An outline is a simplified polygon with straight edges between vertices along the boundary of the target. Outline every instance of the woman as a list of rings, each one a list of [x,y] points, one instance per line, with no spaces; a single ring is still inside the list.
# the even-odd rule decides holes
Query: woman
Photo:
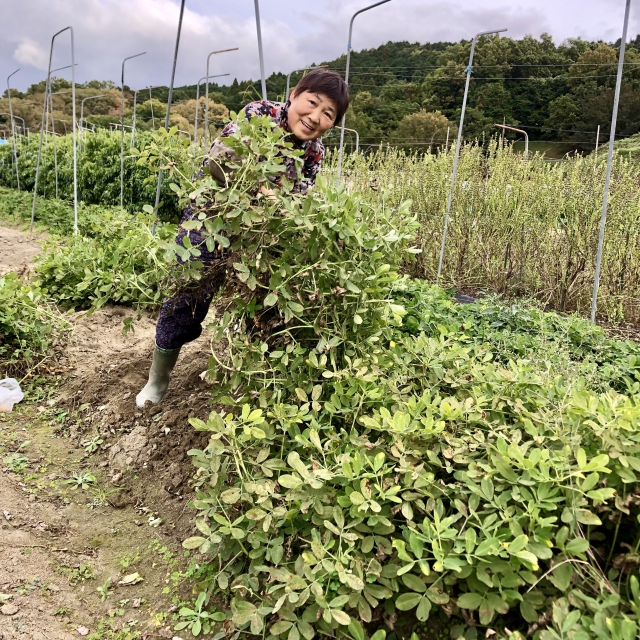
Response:
[[[304,195],[315,183],[316,176],[321,167],[325,151],[320,138],[341,119],[349,106],[348,86],[337,73],[323,69],[316,69],[305,76],[292,91],[290,98],[286,103],[267,101],[252,102],[245,107],[246,118],[267,115],[276,124],[290,133],[285,139],[293,143],[294,147],[303,150],[301,176],[297,173],[294,158],[284,157],[285,174],[294,181],[293,191]],[[183,345],[199,337],[212,299],[218,287],[212,286],[199,291],[188,291],[165,303],[161,309],[156,328],[156,346],[147,384],[136,397],[137,407],[143,407],[147,401],[158,403],[166,393],[171,373]],[[221,169],[231,150],[220,139],[234,133],[237,129],[236,122],[230,122],[213,143],[205,163],[216,180],[223,181],[225,177]],[[215,254],[203,250],[199,259],[207,265],[215,259]],[[196,231],[189,233],[192,245],[203,245]],[[187,206],[181,222],[190,219],[194,212]],[[182,228],[175,241],[181,243],[187,232]],[[269,192],[262,187],[263,194]],[[277,188],[275,180],[273,186]]]

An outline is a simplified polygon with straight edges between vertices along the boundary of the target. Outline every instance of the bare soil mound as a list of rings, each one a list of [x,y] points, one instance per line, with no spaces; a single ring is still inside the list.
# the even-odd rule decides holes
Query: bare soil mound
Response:
[[[135,320],[133,333],[123,334],[124,319],[135,315],[130,309],[111,307],[77,318],[74,336],[68,350],[73,370],[55,406],[66,411],[70,438],[79,442],[98,435],[104,440],[101,450],[106,451],[111,480],[122,489],[114,500],[115,506],[138,503],[161,503],[171,495],[180,496],[184,485],[193,469],[187,450],[206,446],[207,436],[196,432],[189,422],[190,417],[206,418],[211,410],[211,385],[203,379],[209,357],[207,335],[184,347],[174,370],[167,395],[159,405],[147,405],[143,410],[136,407],[135,396],[146,383],[154,346],[155,320],[146,314]]]

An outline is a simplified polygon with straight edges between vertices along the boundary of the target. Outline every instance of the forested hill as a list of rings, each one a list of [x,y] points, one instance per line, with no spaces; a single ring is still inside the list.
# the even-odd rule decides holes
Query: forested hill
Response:
[[[599,124],[601,128],[600,142],[607,141],[613,100],[619,43],[590,42],[574,38],[556,46],[550,36],[544,34],[538,38],[528,36],[519,40],[495,36],[482,39],[477,46],[465,125],[465,139],[497,133],[494,124],[504,122],[526,129],[531,140],[546,141],[553,147],[581,147],[585,150],[593,150]],[[456,43],[426,43],[390,42],[375,49],[353,52],[349,77],[352,105],[347,115],[347,126],[358,131],[362,146],[382,144],[421,146],[444,142],[448,129],[452,141],[460,114],[470,47],[469,40]],[[640,39],[639,35],[627,48],[618,124],[618,138],[640,133]],[[107,127],[120,120],[120,91],[113,83],[94,81],[79,85],[77,99],[104,93],[104,98],[86,102],[84,114],[87,123]],[[212,123],[219,127],[230,110],[237,111],[248,102],[260,97],[260,80],[234,81],[230,86],[210,85]],[[45,80],[22,93],[15,91],[13,109],[34,132],[39,128]],[[137,127],[144,129],[161,126],[168,88],[154,88],[152,101],[144,91],[138,96]],[[171,122],[192,135],[194,129],[196,85],[175,88]],[[70,125],[71,99],[67,80],[57,79],[51,84],[57,93],[53,98],[56,127],[61,131]],[[267,79],[268,96],[273,99],[284,99],[286,75],[278,72]],[[131,124],[133,93],[125,86],[125,122]],[[346,55],[334,60],[315,62],[344,73]],[[0,99],[0,112],[8,112],[7,97]],[[302,76],[299,72],[292,77],[292,86]]]
[[[574,38],[556,46],[549,35],[544,34],[539,38],[528,37],[518,40],[505,37],[483,38],[476,50],[465,129],[465,138],[495,131],[493,124],[503,122],[526,127],[531,139],[594,143],[598,124],[602,127],[601,140],[606,139],[610,122],[619,43],[590,42]],[[459,120],[470,47],[469,40],[457,43],[428,43],[390,42],[377,48],[352,53],[349,81],[353,105],[347,117],[347,126],[358,130],[363,143],[385,142],[404,144],[444,137],[443,131],[434,131],[434,126],[444,124],[419,112],[441,111],[452,123]],[[627,47],[625,69],[617,133],[622,137],[640,132],[640,35]],[[259,82],[235,82],[229,86],[215,86],[215,99],[235,111],[249,100],[259,97]],[[284,95],[286,80],[285,74],[273,74],[266,80],[269,97],[280,98]],[[179,88],[174,94],[178,99],[195,98],[195,86]],[[346,56],[334,60],[319,62],[344,73]],[[293,75],[292,85],[299,76]]]

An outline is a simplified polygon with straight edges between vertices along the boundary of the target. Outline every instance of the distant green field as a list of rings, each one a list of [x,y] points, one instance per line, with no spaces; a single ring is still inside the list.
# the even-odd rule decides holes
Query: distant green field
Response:
[[[575,150],[584,153],[584,150],[571,143],[561,143],[541,141],[530,141],[529,146],[529,154],[539,153],[543,155],[548,159],[553,160],[561,160],[566,154]],[[519,153],[524,153],[524,141],[516,141],[513,146],[514,150]]]
[[[627,155],[640,156],[640,134],[635,134],[635,135],[616,141],[615,148],[619,153],[623,155]]]

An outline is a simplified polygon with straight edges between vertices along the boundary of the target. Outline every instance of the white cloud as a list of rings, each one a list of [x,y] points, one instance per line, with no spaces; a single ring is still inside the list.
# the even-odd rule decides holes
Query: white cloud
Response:
[[[14,80],[21,90],[42,79],[52,34],[70,24],[74,27],[77,80],[110,79],[119,84],[122,59],[142,51],[148,54],[127,63],[126,83],[134,88],[168,83],[170,77],[180,0],[63,0],[0,0],[2,8],[3,37],[0,41],[0,78],[13,71],[7,63],[13,58],[26,66]],[[550,32],[557,42],[572,36],[613,40],[620,36],[623,8],[621,0],[477,0],[393,0],[358,16],[354,24],[353,45],[355,50],[376,47],[388,41],[406,40],[414,42],[458,41],[484,29],[508,27],[507,37],[519,38],[526,34],[538,36],[544,31]],[[336,57],[346,52],[349,19],[354,12],[367,4],[367,0],[315,0],[311,3],[302,3],[298,0],[261,0],[262,27],[266,73],[285,72]],[[192,84],[205,74],[206,56],[212,50],[239,47],[239,51],[212,57],[211,74],[231,73],[226,81],[260,77],[252,0],[235,0],[226,3],[207,0],[187,0],[176,77],[176,85]],[[63,34],[56,42],[52,66],[59,67],[70,63],[68,34]],[[631,38],[637,33],[640,23],[632,13]]]
[[[13,57],[19,64],[29,65],[41,70],[46,70],[48,63],[47,53],[35,42],[28,37],[24,37],[13,53]]]

